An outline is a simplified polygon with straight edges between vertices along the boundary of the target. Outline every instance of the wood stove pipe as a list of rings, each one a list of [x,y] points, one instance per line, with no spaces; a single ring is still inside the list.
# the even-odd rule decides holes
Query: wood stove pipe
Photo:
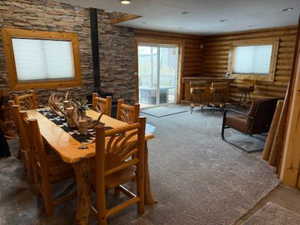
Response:
[[[90,18],[91,40],[92,56],[93,66],[94,88],[94,91],[98,93],[100,93],[100,87],[101,83],[100,78],[100,66],[99,47],[98,27],[98,20],[97,9],[95,8],[90,8],[89,10],[90,14]]]

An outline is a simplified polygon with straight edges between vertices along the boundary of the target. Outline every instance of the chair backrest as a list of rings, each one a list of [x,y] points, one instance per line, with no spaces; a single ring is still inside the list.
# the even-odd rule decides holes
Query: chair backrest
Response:
[[[97,93],[93,93],[92,98],[92,105],[93,109],[97,111],[97,112],[101,112],[107,115],[111,116],[112,101],[112,97],[110,96],[105,97],[107,98],[103,98],[99,97]]]
[[[254,100],[249,110],[248,114],[252,119],[249,120],[249,128],[252,134],[253,133],[259,133],[268,132],[269,129],[271,124],[276,107],[278,99],[276,98],[272,98],[270,99],[260,99]]]
[[[41,182],[42,178],[44,182],[49,182],[49,171],[48,167],[47,154],[45,150],[44,142],[39,128],[38,121],[35,119],[29,119],[25,117],[23,120],[24,125],[29,143],[32,158],[34,178],[36,180],[34,181],[36,185],[40,185],[42,181]]]
[[[27,118],[27,113],[25,112],[21,112],[20,109],[19,105],[15,105],[15,104],[11,106],[14,120],[17,130],[19,136],[20,144],[20,145],[23,150],[27,150],[29,147],[28,139],[27,136],[26,132],[22,119]]]
[[[227,81],[213,81],[211,84],[211,89],[219,90],[223,90],[228,89],[229,85],[229,82]]]
[[[195,80],[193,81],[194,80],[190,81],[189,86],[190,84],[190,88],[201,87],[209,87],[210,83],[209,81],[205,80]]]
[[[32,93],[16,96],[15,97],[15,103],[20,106],[20,109],[23,110],[37,109],[38,107],[38,102],[36,94],[33,91]]]
[[[190,90],[191,98],[193,102],[199,100],[198,98],[199,98],[203,97],[198,95],[201,94],[201,95],[209,92],[209,90],[210,82],[206,80],[198,80],[194,81],[190,81]]]
[[[21,157],[25,166],[26,170],[26,173],[30,183],[34,182],[33,161],[33,157],[29,136],[32,134],[27,132],[26,125],[23,121],[28,120],[28,116],[26,112],[20,110],[18,105],[13,105],[12,108],[12,112],[15,119],[16,126],[18,131],[20,144]]]
[[[113,171],[117,172],[116,169],[124,164],[128,164],[133,158],[137,158],[139,160],[144,157],[145,135],[145,118],[139,118],[137,123],[130,124],[124,127],[105,131],[104,127],[100,126],[96,128],[96,164],[99,168],[96,168],[97,172],[100,176],[104,175],[103,172],[111,174],[114,172]],[[124,169],[126,168],[124,165]]]
[[[117,119],[128,123],[135,123],[138,121],[140,110],[140,106],[139,104],[131,105],[125,104],[123,99],[119,99],[117,103]]]
[[[256,80],[241,80],[243,81],[239,84],[241,87],[245,87],[251,89],[249,88],[254,88],[256,84]]]

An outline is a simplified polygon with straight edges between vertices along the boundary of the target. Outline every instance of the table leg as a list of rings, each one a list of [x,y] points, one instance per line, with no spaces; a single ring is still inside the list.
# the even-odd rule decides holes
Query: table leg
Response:
[[[145,204],[148,205],[152,205],[158,202],[154,199],[154,198],[151,191],[150,184],[149,163],[148,165],[148,149],[147,142],[146,140],[145,147],[145,179],[145,186],[144,184],[145,190]]]
[[[88,223],[91,205],[91,199],[90,197],[91,193],[90,174],[91,174],[89,161],[88,159],[85,159],[73,164],[74,172],[75,172],[77,191],[77,199],[76,206],[77,204],[75,219],[75,225],[87,225]]]

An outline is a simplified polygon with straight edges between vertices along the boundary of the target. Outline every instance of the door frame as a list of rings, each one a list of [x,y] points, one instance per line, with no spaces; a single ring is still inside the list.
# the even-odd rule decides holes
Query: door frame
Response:
[[[156,80],[157,78],[156,97],[156,104],[153,106],[152,107],[164,105],[174,104],[178,103],[178,94],[179,82],[178,78],[179,74],[179,58],[180,50],[178,46],[179,45],[171,44],[153,44],[140,42],[137,47],[141,46],[157,48],[157,75]],[[177,60],[177,65],[176,78],[177,80],[176,85],[175,102],[173,103],[160,103],[160,80],[161,76],[160,65],[161,65],[160,60],[160,55],[161,51],[159,50],[163,47],[177,48],[177,55],[178,53]],[[139,73],[138,76],[139,78]]]
[[[138,59],[138,46],[142,44],[149,45],[170,45],[177,46],[178,48],[178,70],[177,81],[176,104],[180,103],[182,87],[181,88],[181,83],[183,71],[184,47],[184,42],[183,40],[179,40],[164,38],[161,39],[159,38],[141,37],[137,37],[135,38],[136,42],[136,56],[137,54],[136,61],[137,81],[137,102],[139,102],[139,80]],[[166,105],[168,104],[163,104]]]

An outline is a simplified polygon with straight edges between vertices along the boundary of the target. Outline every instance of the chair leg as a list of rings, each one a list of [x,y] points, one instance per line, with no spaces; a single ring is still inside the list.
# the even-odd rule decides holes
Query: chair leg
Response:
[[[192,115],[194,107],[191,103],[190,108],[190,112]]]
[[[107,217],[106,212],[107,214],[106,201],[106,194],[107,189],[105,187],[104,180],[105,179],[101,180],[100,184],[97,185],[97,197],[96,201],[98,212],[97,218],[98,220],[99,225],[107,225]]]
[[[241,94],[240,92],[240,97],[239,104],[242,105],[243,103],[243,97],[244,99],[243,95],[244,97],[243,91]]]
[[[106,215],[104,211],[105,210],[99,210],[98,213],[98,219],[97,217],[99,225],[107,225],[108,224]]]
[[[50,198],[49,194],[44,193],[43,196],[43,202],[46,215],[50,217],[51,216],[52,216],[54,212],[54,208],[53,206],[51,196]]]
[[[144,195],[144,190],[141,190],[141,186],[145,186],[140,184],[141,182],[138,181],[138,180],[137,178],[138,193],[139,198],[140,196],[140,201],[138,203],[138,213],[139,215],[143,215],[145,210]]]
[[[225,127],[226,121],[227,111],[225,110],[223,110],[223,118],[221,132],[221,136],[223,140],[225,140],[225,136],[224,135],[225,131]]]
[[[136,182],[137,186],[137,193],[140,200],[138,203],[138,214],[140,215],[144,214],[145,209],[144,196],[145,196],[144,189],[144,172],[141,170],[144,170],[144,167],[140,164],[137,170],[137,178]]]
[[[22,151],[22,155],[23,159],[25,165],[26,175],[27,178],[29,183],[32,184],[34,182],[33,177],[32,166],[31,166],[32,164],[30,160],[29,161],[28,153],[24,151],[23,153]]]
[[[222,140],[225,140],[225,135],[224,137],[225,130],[225,126],[223,121],[221,133]]]
[[[54,212],[54,208],[52,196],[52,192],[50,184],[47,182],[42,181],[41,186],[42,184],[42,190],[43,190],[41,194],[43,199],[44,206],[45,212],[47,216],[52,216]]]
[[[143,215],[145,210],[144,200],[143,203],[141,200],[138,204],[138,213],[139,215]]]

